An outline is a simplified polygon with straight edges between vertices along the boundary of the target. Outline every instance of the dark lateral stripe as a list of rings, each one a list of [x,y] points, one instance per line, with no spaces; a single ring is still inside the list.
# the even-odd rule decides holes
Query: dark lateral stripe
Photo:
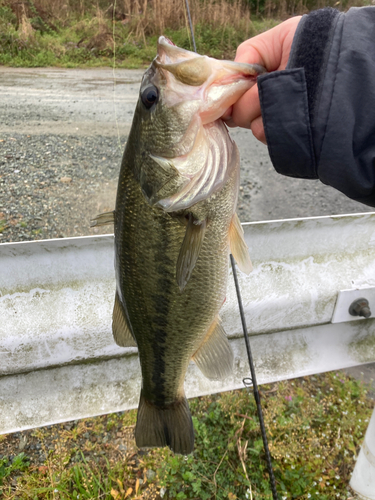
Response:
[[[167,335],[165,327],[168,322],[168,317],[170,309],[170,299],[172,295],[173,279],[173,272],[174,268],[171,264],[168,254],[170,243],[169,231],[170,229],[170,222],[167,217],[159,217],[161,239],[159,237],[159,245],[155,257],[157,269],[159,277],[157,283],[157,287],[160,293],[152,297],[154,305],[155,314],[152,321],[154,325],[159,325],[154,331],[153,351],[154,353],[154,360],[152,380],[155,385],[154,393],[155,397],[155,404],[162,406],[165,402],[165,362],[167,339]]]

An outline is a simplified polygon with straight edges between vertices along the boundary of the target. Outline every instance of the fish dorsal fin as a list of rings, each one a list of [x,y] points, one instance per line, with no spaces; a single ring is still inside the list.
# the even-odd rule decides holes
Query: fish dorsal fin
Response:
[[[93,219],[90,222],[90,227],[107,225],[112,224],[114,224],[115,215],[115,211],[109,211],[111,212],[106,212],[98,215]]]
[[[114,339],[117,344],[122,347],[137,347],[136,341],[133,336],[123,307],[118,296],[118,293],[116,292],[114,308],[113,313],[112,330]]]
[[[204,238],[207,223],[205,221],[197,221],[190,213],[184,238],[181,247],[177,261],[176,270],[176,275],[177,283],[181,291],[183,291],[191,276],[200,252]]]
[[[251,260],[249,254],[248,248],[244,239],[244,232],[238,217],[235,212],[232,219],[229,230],[230,250],[233,256],[237,263],[240,270],[246,274],[249,274],[253,268]]]
[[[220,318],[218,316],[209,329],[204,340],[199,348],[192,357],[193,360],[201,371],[208,379],[215,380],[221,380],[231,374],[233,369],[234,356],[224,329],[222,326]]]

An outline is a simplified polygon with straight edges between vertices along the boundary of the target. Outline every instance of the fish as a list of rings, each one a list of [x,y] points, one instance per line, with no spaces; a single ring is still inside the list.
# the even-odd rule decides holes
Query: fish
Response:
[[[249,273],[252,268],[248,250],[236,211],[239,186],[239,151],[220,116],[230,106],[256,82],[257,75],[265,71],[261,66],[214,59],[178,47],[163,35],[157,42],[157,55],[144,74],[136,107],[120,170],[115,210],[98,216],[93,225],[114,223],[116,291],[112,327],[115,342],[122,347],[137,346],[142,374],[142,382],[135,433],[137,447],[169,447],[175,453],[186,455],[194,450],[194,432],[192,419],[184,389],[184,379],[189,364],[192,360],[207,378],[218,381],[227,377],[233,370],[234,357],[219,315],[226,296],[230,251],[242,272]]]

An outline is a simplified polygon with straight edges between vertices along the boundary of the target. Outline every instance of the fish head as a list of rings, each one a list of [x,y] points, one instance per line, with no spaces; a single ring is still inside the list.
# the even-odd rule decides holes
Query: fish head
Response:
[[[165,37],[159,37],[157,55],[143,77],[136,112],[138,116],[138,144],[141,153],[136,172],[143,192],[149,203],[170,212],[187,208],[207,197],[220,187],[228,176],[227,167],[232,143],[226,128],[220,118],[226,109],[237,101],[239,97],[255,84],[257,75],[265,71],[261,66],[214,59],[177,47]]]

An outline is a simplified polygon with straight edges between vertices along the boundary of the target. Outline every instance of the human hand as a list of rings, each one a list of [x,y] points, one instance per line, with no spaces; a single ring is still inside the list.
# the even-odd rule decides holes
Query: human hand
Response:
[[[294,35],[301,17],[302,16],[296,16],[284,22],[272,29],[266,32],[256,36],[242,43],[237,50],[235,61],[263,65],[268,72],[285,69],[288,61]],[[224,114],[222,118],[228,126],[232,127],[239,126],[245,128],[250,128],[257,139],[266,144],[266,140],[264,130],[258,91],[258,86],[254,85],[230,108]]]

